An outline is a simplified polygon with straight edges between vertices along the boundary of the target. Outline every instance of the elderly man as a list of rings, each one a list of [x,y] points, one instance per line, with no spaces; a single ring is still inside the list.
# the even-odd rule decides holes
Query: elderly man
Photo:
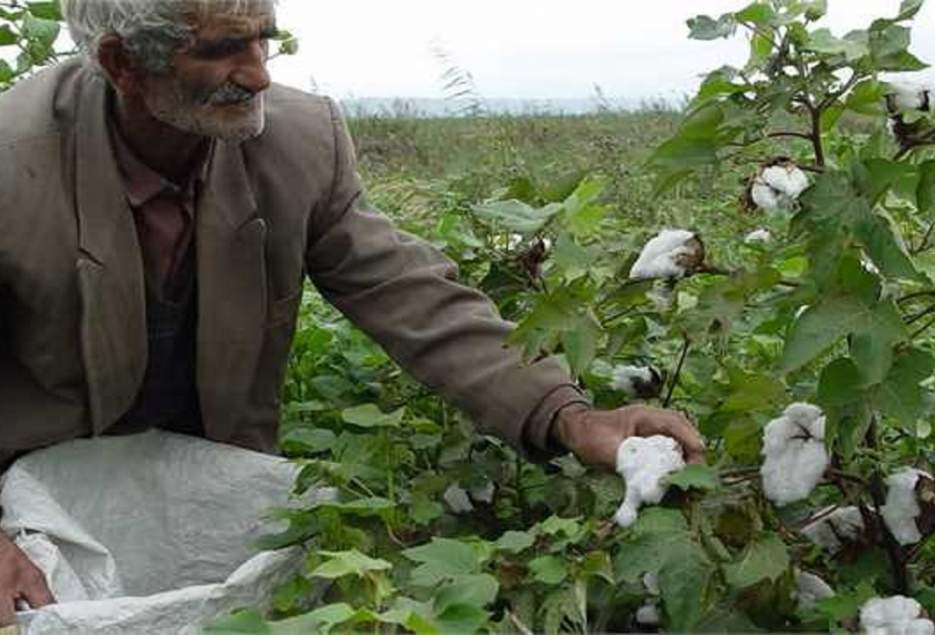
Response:
[[[572,450],[584,463],[613,468],[617,445],[630,435],[667,434],[679,440],[689,460],[702,459],[702,441],[689,422],[678,413],[635,406],[612,411],[594,411],[557,363],[548,359],[528,366],[503,345],[511,326],[497,317],[486,297],[457,283],[455,266],[430,247],[396,230],[366,203],[345,123],[333,101],[271,84],[266,67],[269,39],[276,31],[273,0],[61,0],[70,31],[85,54],[23,82],[0,99],[0,456],[7,460],[34,448],[88,435],[123,434],[156,426],[271,453],[276,448],[279,397],[305,276],[344,314],[375,338],[407,370],[469,413],[480,426],[537,460]],[[38,607],[53,600],[39,571],[0,536],[0,624],[10,622],[17,599]]]

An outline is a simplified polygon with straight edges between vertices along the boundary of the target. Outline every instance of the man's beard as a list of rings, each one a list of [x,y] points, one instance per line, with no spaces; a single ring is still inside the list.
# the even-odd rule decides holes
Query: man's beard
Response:
[[[263,93],[255,94],[240,86],[229,82],[218,88],[199,93],[183,87],[175,77],[165,77],[151,84],[144,98],[145,104],[153,117],[180,130],[194,134],[237,143],[259,136],[265,128],[265,101]],[[236,110],[237,116],[232,116]]]

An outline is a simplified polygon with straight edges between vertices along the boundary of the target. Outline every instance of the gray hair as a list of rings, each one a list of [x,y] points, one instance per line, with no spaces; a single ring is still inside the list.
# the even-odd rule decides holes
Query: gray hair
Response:
[[[171,71],[171,58],[178,49],[191,42],[194,37],[193,19],[221,9],[227,14],[244,12],[260,2],[275,6],[276,0],[60,0],[62,12],[73,40],[84,54],[94,70],[103,74],[98,58],[99,43],[103,37],[114,34],[121,37],[130,56],[147,71],[162,74]]]

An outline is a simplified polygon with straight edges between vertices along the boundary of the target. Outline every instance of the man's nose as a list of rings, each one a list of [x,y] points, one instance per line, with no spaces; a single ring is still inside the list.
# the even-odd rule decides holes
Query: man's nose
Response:
[[[266,67],[268,50],[265,40],[256,40],[250,44],[247,50],[243,52],[230,78],[232,82],[247,89],[256,94],[264,91],[270,86],[271,80],[269,73]]]

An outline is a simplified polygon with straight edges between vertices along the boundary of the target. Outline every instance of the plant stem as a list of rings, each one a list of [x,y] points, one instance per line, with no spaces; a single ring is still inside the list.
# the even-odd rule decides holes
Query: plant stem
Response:
[[[874,469],[869,485],[869,489],[873,503],[875,514],[874,522],[879,530],[875,533],[882,537],[885,550],[889,560],[895,588],[898,593],[904,595],[909,595],[909,578],[904,555],[902,549],[882,519],[881,509],[885,503],[885,496],[882,476],[878,469]],[[867,446],[875,451],[878,446],[877,417],[873,414],[866,438]]]
[[[688,337],[684,337],[683,346],[671,381],[669,387],[667,395],[663,403],[663,408],[667,408],[671,402],[675,389],[678,383],[679,377],[681,372],[690,347],[690,341]]]

